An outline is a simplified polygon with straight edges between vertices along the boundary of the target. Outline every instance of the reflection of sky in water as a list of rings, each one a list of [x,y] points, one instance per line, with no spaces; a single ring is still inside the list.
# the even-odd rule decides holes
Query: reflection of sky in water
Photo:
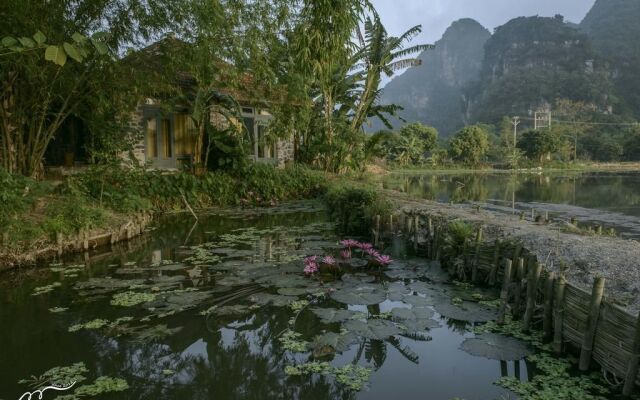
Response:
[[[152,324],[166,324],[169,328],[183,327],[179,333],[148,343],[137,342],[126,336],[112,338],[100,331],[71,334],[66,331],[68,323],[103,317],[113,320],[116,316],[107,314],[112,311],[131,312],[123,309],[115,310],[107,305],[111,293],[100,303],[89,303],[78,308],[71,302],[79,295],[70,287],[57,289],[51,296],[35,298],[30,295],[33,288],[60,278],[55,276],[44,282],[28,281],[25,288],[4,284],[0,291],[0,325],[12,324],[13,330],[0,330],[0,343],[13,343],[0,358],[1,366],[15,365],[0,376],[0,383],[9,388],[9,394],[19,393],[18,379],[39,373],[56,365],[67,365],[82,360],[94,373],[123,377],[130,383],[128,398],[155,399],[212,398],[264,398],[265,392],[276,398],[342,398],[343,392],[331,386],[324,377],[286,378],[283,368],[294,360],[301,363],[311,360],[308,354],[283,354],[277,341],[293,313],[289,308],[264,307],[241,318],[222,317],[206,319],[197,313],[210,305],[206,302],[193,310],[162,319],[154,320]],[[412,362],[386,341],[370,341],[376,355],[360,355],[359,365],[372,366],[365,358],[370,357],[383,362],[371,376],[370,389],[355,396],[364,399],[388,399],[394,397],[443,400],[458,396],[469,400],[495,398],[505,391],[492,383],[501,376],[501,362],[471,356],[459,349],[461,342],[470,335],[463,326],[450,326],[442,319],[440,327],[428,331],[431,341],[425,342],[397,336],[400,348],[407,347],[419,356],[418,365]],[[112,272],[123,268],[125,261],[137,261],[140,265],[185,257],[185,237],[192,243],[207,242],[214,234],[248,226],[246,220],[203,217],[196,227],[177,216],[168,218],[142,247],[92,263],[90,273],[92,277],[111,276],[115,279],[132,279]],[[324,214],[256,218],[250,223],[263,227],[290,225],[301,226],[314,221],[324,221]],[[327,327],[308,315],[298,321],[296,330],[305,333],[307,340]],[[331,364],[342,367],[358,356],[359,344],[355,344],[342,354],[336,355]],[[207,267],[202,267],[197,271],[185,272],[185,282],[207,286]],[[279,246],[275,235],[272,247],[264,241],[251,245],[264,260],[270,251],[287,247],[288,240]],[[389,247],[395,259],[408,251],[404,242],[396,240]],[[381,313],[396,307],[410,308],[406,303],[388,300],[378,305]],[[69,313],[57,315],[48,312],[48,307],[70,305]],[[35,332],[30,324],[19,323],[36,315],[41,324]],[[324,239],[315,232],[306,236],[308,242]],[[348,308],[366,313],[366,306],[350,306]],[[167,271],[160,274],[171,276],[182,271]],[[164,375],[163,369],[175,370],[175,374]],[[522,378],[526,378],[526,369],[522,363]],[[513,363],[509,363],[510,373],[513,377]],[[56,346],[51,346],[51,338],[56,338]]]

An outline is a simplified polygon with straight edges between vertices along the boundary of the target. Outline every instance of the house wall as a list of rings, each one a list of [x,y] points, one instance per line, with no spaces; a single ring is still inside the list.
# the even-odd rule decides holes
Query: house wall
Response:
[[[133,163],[139,165],[144,165],[148,161],[146,155],[146,129],[144,117],[144,108],[154,104],[153,100],[147,99],[146,103],[140,103],[136,109],[131,115],[130,128],[135,134],[137,139],[133,147],[133,160],[130,153],[123,154],[122,157],[125,163]],[[293,139],[281,139],[276,142],[274,154],[269,158],[258,158],[258,145],[253,146],[251,158],[255,161],[260,162],[269,162],[281,167],[294,160],[294,146]],[[214,125],[223,129],[227,127],[229,123],[221,114],[212,111],[211,116],[211,120]],[[261,114],[253,107],[253,112],[249,114],[243,112],[243,117],[251,116],[255,118],[255,121],[268,121],[272,116]],[[255,128],[252,134],[255,140],[257,140],[257,131]]]

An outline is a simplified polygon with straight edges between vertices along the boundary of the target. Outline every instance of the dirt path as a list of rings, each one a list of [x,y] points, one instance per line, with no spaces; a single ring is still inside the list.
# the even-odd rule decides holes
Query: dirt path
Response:
[[[568,280],[578,286],[590,291],[595,276],[602,276],[606,278],[606,288],[605,295],[634,313],[640,312],[640,241],[615,237],[582,235],[566,232],[567,223],[563,221],[553,221],[549,224],[539,224],[529,220],[521,221],[519,215],[506,215],[502,213],[485,209],[477,210],[473,205],[461,204],[452,205],[424,200],[416,200],[396,191],[386,191],[387,195],[399,209],[416,210],[483,225],[488,238],[508,237],[520,240],[529,251],[537,255],[538,259],[552,269],[558,271],[564,262],[569,268],[566,274]]]

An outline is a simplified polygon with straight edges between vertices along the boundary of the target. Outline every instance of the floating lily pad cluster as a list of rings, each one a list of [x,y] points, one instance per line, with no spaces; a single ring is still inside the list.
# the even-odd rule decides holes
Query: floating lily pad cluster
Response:
[[[65,394],[57,396],[56,399],[67,400],[78,400],[84,398],[90,398],[107,393],[121,392],[129,388],[128,384],[124,379],[105,376],[99,377],[89,384],[81,384],[87,380],[86,376],[89,372],[84,363],[80,362],[67,366],[54,367],[48,370],[38,377],[32,376],[31,378],[21,380],[17,383],[24,384],[28,384],[31,391],[42,389],[49,386],[64,387],[72,387]],[[39,396],[41,399],[44,393],[40,393],[36,392],[33,397]]]

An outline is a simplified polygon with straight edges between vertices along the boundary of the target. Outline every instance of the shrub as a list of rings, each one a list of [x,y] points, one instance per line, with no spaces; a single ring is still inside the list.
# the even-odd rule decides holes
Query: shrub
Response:
[[[334,184],[329,187],[324,198],[329,207],[331,216],[337,223],[341,233],[349,235],[365,235],[369,233],[372,219],[376,215],[384,216],[390,214],[391,210],[391,206],[390,202],[381,196],[375,189],[368,187],[343,184]]]
[[[457,132],[450,142],[450,152],[453,159],[469,165],[475,166],[479,165],[486,155],[489,149],[489,143],[488,134],[486,130],[479,126],[468,126]]]

